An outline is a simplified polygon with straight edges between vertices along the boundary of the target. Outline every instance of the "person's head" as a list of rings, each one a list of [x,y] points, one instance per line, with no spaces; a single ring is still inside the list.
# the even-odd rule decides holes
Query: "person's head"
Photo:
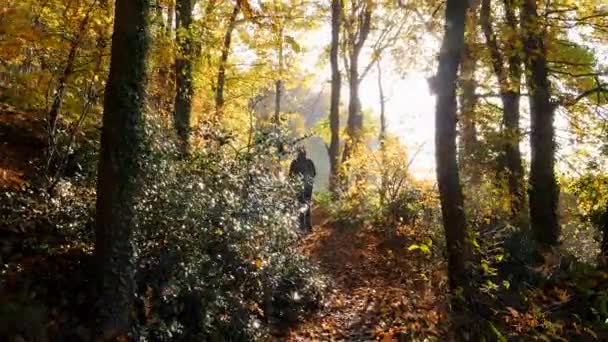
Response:
[[[300,158],[306,158],[306,152],[305,148],[301,147],[299,147],[297,151],[297,157]]]

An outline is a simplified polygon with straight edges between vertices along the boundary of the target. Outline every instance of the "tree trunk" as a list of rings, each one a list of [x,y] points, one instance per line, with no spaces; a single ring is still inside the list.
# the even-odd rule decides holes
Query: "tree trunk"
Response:
[[[467,5],[467,0],[448,0],[446,7],[446,16],[445,35],[443,39],[439,60],[438,72],[434,83],[437,92],[436,113],[436,125],[435,140],[436,146],[437,178],[440,196],[443,222],[446,238],[448,261],[449,284],[452,291],[467,287],[467,276],[465,263],[469,255],[468,250],[465,215],[463,208],[463,196],[459,178],[459,174],[456,156],[456,115],[457,109],[456,92],[456,84],[458,69],[464,46],[465,17]]]
[[[520,221],[522,212],[525,205],[525,195],[523,189],[523,168],[519,144],[521,140],[521,135],[519,126],[520,112],[521,60],[517,52],[515,44],[508,40],[506,44],[509,65],[507,70],[505,66],[505,59],[499,48],[491,23],[491,0],[483,0],[481,11],[481,24],[492,59],[491,63],[499,84],[501,99],[503,107],[503,123],[504,155],[500,166],[506,175],[509,194],[510,219],[513,225]],[[518,31],[514,9],[513,0],[504,0],[505,14],[509,27],[514,33]]]
[[[382,74],[381,61],[379,57],[376,61],[378,76],[377,80],[379,96],[380,114],[380,130],[378,139],[379,139],[381,158],[381,173],[380,196],[380,204],[382,208],[385,203],[386,195],[387,191],[388,175],[388,171],[386,168],[386,145],[385,147],[386,139],[386,121],[385,108],[386,102],[382,80]]]
[[[177,0],[176,6],[178,35],[177,38],[177,55],[175,64],[176,80],[176,90],[174,106],[174,123],[179,141],[179,148],[182,156],[187,156],[189,152],[190,120],[192,108],[193,86],[192,76],[193,64],[193,50],[190,26],[192,22],[193,0]]]
[[[230,51],[232,36],[236,23],[236,19],[241,7],[241,0],[236,0],[233,10],[229,19],[228,26],[225,33],[222,51],[219,63],[216,87],[216,95],[215,99],[216,111],[216,119],[221,116],[225,100],[224,99],[224,90],[226,78],[226,65]]]
[[[345,163],[350,157],[352,152],[361,141],[361,136],[363,125],[363,120],[361,111],[361,107],[359,95],[359,75],[358,71],[359,51],[351,53],[350,59],[349,80],[349,96],[348,115],[346,131],[346,139],[342,159],[342,163]]]
[[[61,108],[68,80],[73,72],[76,59],[77,51],[81,43],[82,38],[86,31],[92,10],[97,6],[96,1],[94,1],[88,9],[78,28],[75,36],[72,40],[65,67],[58,81],[58,85],[54,95],[54,99],[48,114],[47,115],[49,128],[49,142],[54,145],[54,138],[56,127],[56,125]]]
[[[329,189],[332,194],[336,194],[340,159],[339,156],[340,139],[339,135],[340,123],[340,117],[339,113],[340,107],[341,76],[338,63],[339,51],[339,34],[341,23],[341,17],[342,11],[341,0],[332,0],[331,6],[332,10],[331,19],[332,33],[330,53],[331,75],[331,94],[329,119],[330,127],[330,142],[328,150],[330,165]]]
[[[134,288],[134,250],[132,241],[135,225],[135,197],[138,187],[137,180],[140,174],[139,157],[142,152],[146,87],[146,60],[149,43],[149,24],[151,0],[116,0],[114,31],[112,41],[110,69],[105,91],[103,125],[101,137],[101,149],[98,170],[96,216],[96,230],[95,253],[99,269],[99,306],[97,311],[99,320],[95,330],[102,341],[112,340],[128,333],[132,320]]]
[[[513,39],[509,39],[506,44],[509,57],[507,58],[509,63],[508,73],[509,75],[509,82],[508,89],[502,92],[502,98],[504,111],[503,116],[503,122],[506,135],[505,154],[506,169],[507,171],[511,204],[510,205],[513,223],[519,223],[522,218],[526,204],[524,185],[524,174],[522,158],[520,149],[521,135],[519,122],[520,118],[521,79],[522,75],[522,63],[516,41]],[[510,29],[519,36],[514,0],[504,0],[505,14]]]
[[[504,147],[504,168],[507,175],[509,194],[511,221],[514,225],[520,221],[522,212],[525,206],[525,195],[523,181],[524,174],[520,149],[518,144],[521,140],[521,135],[519,126],[520,108],[520,96],[519,91],[508,91],[500,95],[503,106],[503,122],[504,130],[503,135],[505,140]]]
[[[274,120],[277,125],[281,124],[280,123],[281,101],[283,82],[282,78],[283,66],[283,29],[281,28],[279,33],[278,59],[278,78],[275,82],[275,107]]]
[[[478,21],[477,10],[477,1],[475,1],[472,7],[468,9],[466,17],[465,28],[465,37],[462,57],[460,69],[460,79],[462,90],[460,101],[460,111],[459,120],[461,127],[459,161],[464,172],[473,185],[479,184],[481,176],[478,164],[475,159],[476,151],[478,147],[478,141],[476,127],[476,108],[478,100],[476,95],[477,83],[475,78],[476,66],[476,61],[474,50],[477,43],[477,25]]]
[[[349,159],[351,154],[358,144],[361,143],[363,123],[359,93],[359,87],[361,80],[359,74],[359,60],[360,54],[371,29],[371,25],[372,3],[367,1],[362,6],[361,13],[354,13],[353,17],[356,17],[356,22],[360,23],[356,34],[351,33],[349,40],[349,44],[350,52],[349,56],[350,62],[348,71],[349,75],[349,98],[348,115],[346,131],[346,139],[342,159],[343,164]]]
[[[376,62],[378,73],[377,83],[378,87],[379,94],[380,116],[380,125],[379,140],[381,144],[386,137],[386,114],[385,116],[386,99],[384,93],[382,77],[381,61],[379,57]]]
[[[476,89],[477,85],[475,78],[476,61],[473,55],[474,41],[467,40],[464,45],[461,65],[460,76],[462,91],[460,105],[460,120],[462,132],[461,135],[461,151],[459,160],[464,171],[465,175],[469,177],[472,184],[479,184],[481,176],[479,171],[479,167],[475,157],[479,142],[478,143],[475,119],[475,114],[477,103]]]
[[[529,193],[531,226],[536,240],[542,248],[558,245],[560,230],[557,212],[559,191],[554,171],[555,146],[554,137],[555,133],[553,125],[555,105],[551,100],[546,54],[546,49],[544,43],[542,25],[537,13],[536,0],[523,0],[520,11],[522,23],[525,60],[528,90],[530,97],[531,129],[531,160]]]

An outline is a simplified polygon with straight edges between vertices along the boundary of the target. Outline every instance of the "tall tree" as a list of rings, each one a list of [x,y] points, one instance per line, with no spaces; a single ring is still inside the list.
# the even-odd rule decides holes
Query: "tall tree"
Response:
[[[337,187],[337,180],[340,161],[339,156],[340,136],[339,138],[340,121],[339,114],[340,108],[341,76],[338,63],[339,49],[339,35],[341,27],[342,0],[332,0],[331,7],[331,27],[332,33],[330,53],[331,75],[331,94],[329,120],[330,126],[330,143],[328,149],[330,164],[329,189],[334,194]]]
[[[192,76],[193,66],[193,42],[191,29],[194,0],[177,0],[176,5],[177,43],[177,55],[175,63],[176,81],[176,90],[174,106],[174,123],[179,141],[180,151],[182,156],[186,156],[189,151],[190,121],[192,108],[192,98],[194,93]]]
[[[228,21],[228,24],[225,32],[221,54],[218,68],[217,81],[215,87],[215,96],[216,118],[220,117],[222,112],[225,100],[224,99],[224,90],[226,79],[226,67],[231,47],[232,35],[236,25],[236,19],[241,8],[242,0],[235,0],[234,6]]]
[[[61,75],[58,80],[57,88],[56,88],[52,105],[47,115],[49,128],[49,142],[54,145],[54,139],[57,122],[63,101],[66,89],[68,85],[68,79],[73,75],[78,50],[87,31],[87,27],[93,10],[97,5],[97,1],[93,1],[87,9],[85,14],[79,25],[77,32],[71,41],[70,48],[65,66]],[[51,150],[54,146],[50,146]]]
[[[97,311],[99,316],[98,331],[103,340],[112,340],[127,333],[131,324],[134,287],[134,251],[132,240],[135,227],[135,198],[140,167],[138,158],[142,152],[146,87],[146,60],[148,48],[149,24],[151,0],[117,0],[115,7],[114,33],[112,40],[110,70],[105,91],[103,123],[97,185],[96,230],[95,253],[99,268],[99,307]]]
[[[520,11],[523,40],[528,91],[530,95],[531,134],[531,157],[529,193],[531,226],[536,240],[542,248],[558,244],[560,230],[557,211],[559,191],[554,171],[555,157],[555,134],[553,125],[555,109],[555,104],[551,99],[550,81],[548,77],[547,52],[544,40],[544,26],[537,12],[537,4],[535,0],[522,0]]]
[[[346,130],[346,139],[342,159],[343,163],[348,160],[352,151],[358,143],[360,143],[363,126],[363,119],[360,100],[359,91],[361,80],[359,72],[359,63],[360,55],[371,29],[372,10],[374,5],[370,0],[353,0],[350,9],[350,13],[344,23],[346,37],[346,42],[348,57],[348,67],[347,67],[349,86],[349,95],[348,116]]]
[[[280,120],[282,89],[283,91],[283,59],[284,33],[284,29],[283,24],[284,23],[280,22],[276,25],[278,26],[277,43],[278,47],[277,52],[278,56],[277,67],[277,79],[275,82],[275,108],[274,117],[275,123],[279,124]]]
[[[379,57],[376,62],[377,72],[377,81],[379,97],[380,113],[380,127],[378,139],[380,144],[381,160],[381,164],[383,168],[381,172],[380,199],[380,204],[384,206],[387,191],[388,175],[388,170],[386,170],[387,161],[386,154],[386,106],[386,99],[383,86],[382,71],[381,60]]]
[[[477,60],[475,55],[476,43],[477,45],[478,22],[477,9],[478,1],[474,1],[467,12],[467,18],[465,26],[465,39],[460,69],[460,80],[461,88],[459,122],[461,126],[459,163],[461,163],[465,176],[469,177],[472,184],[478,184],[481,176],[478,168],[474,163],[476,152],[478,148],[478,141],[476,123],[476,110],[478,99],[476,92],[477,86],[477,81],[475,77]]]
[[[437,178],[440,196],[443,222],[446,238],[448,261],[449,285],[453,292],[467,285],[467,277],[465,263],[468,256],[468,246],[466,240],[466,222],[463,207],[463,196],[459,178],[459,173],[456,156],[456,114],[457,110],[456,91],[456,83],[459,66],[464,46],[465,21],[467,5],[467,0],[447,0],[445,32],[441,48],[439,59],[438,71],[432,85],[437,94],[435,123],[436,127],[435,139],[436,149]]]
[[[504,53],[500,49],[499,43],[492,25],[491,0],[482,0],[480,20],[485,39],[485,42],[490,54],[492,68],[498,81],[503,109],[503,126],[504,154],[501,165],[507,178],[509,194],[509,204],[511,215],[511,222],[516,223],[521,217],[522,211],[525,206],[525,196],[523,180],[523,165],[519,145],[521,138],[519,123],[520,119],[520,98],[522,63],[516,44],[519,31],[516,17],[514,0],[503,0],[508,36],[505,42]]]

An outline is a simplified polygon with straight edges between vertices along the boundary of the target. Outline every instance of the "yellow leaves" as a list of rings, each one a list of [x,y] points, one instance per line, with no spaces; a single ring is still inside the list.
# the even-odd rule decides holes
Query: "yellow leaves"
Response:
[[[428,238],[427,238],[425,243],[416,244],[412,244],[406,249],[409,251],[419,250],[425,254],[430,254],[431,252],[432,240]]]
[[[256,258],[254,261],[254,265],[255,265],[257,269],[261,269],[264,265],[265,264],[264,260],[263,260],[260,258]]]

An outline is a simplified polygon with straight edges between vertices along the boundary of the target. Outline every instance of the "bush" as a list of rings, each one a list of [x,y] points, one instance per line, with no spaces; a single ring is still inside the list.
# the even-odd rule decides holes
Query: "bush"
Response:
[[[389,235],[393,235],[402,224],[415,225],[421,218],[430,219],[429,214],[437,204],[432,195],[433,191],[425,189],[424,185],[411,177],[410,167],[413,160],[409,158],[407,148],[400,143],[396,137],[388,137],[380,148],[373,150],[365,146],[358,146],[342,169],[343,179],[339,200],[333,201],[326,195],[317,196],[317,202],[331,211],[333,216],[346,223],[353,225],[359,225],[372,222],[377,229]]]
[[[168,157],[164,152],[152,151],[144,161],[149,178],[142,181],[144,185],[139,207],[140,234],[137,239],[139,272],[138,281],[142,323],[137,333],[148,339],[198,340],[202,339],[245,340],[263,337],[269,326],[296,321],[303,315],[316,307],[319,302],[323,283],[316,271],[296,250],[297,226],[295,192],[292,186],[284,180],[277,168],[278,162],[274,154],[274,139],[258,139],[257,145],[240,151],[232,149],[228,146],[204,150],[194,157],[192,162],[182,162]]]
[[[265,337],[271,327],[293,323],[319,306],[324,282],[315,268],[296,251],[297,235],[296,199],[294,187],[282,177],[275,148],[278,135],[261,134],[254,145],[238,150],[225,143],[212,145],[186,161],[179,160],[173,146],[164,142],[160,133],[155,132],[156,138],[141,161],[144,169],[138,201],[135,243],[138,321],[133,332],[141,340],[250,340]],[[79,322],[66,323],[61,336],[71,336],[68,330],[86,323],[87,318],[76,314],[82,305],[89,307],[93,299],[88,297],[75,303],[65,291],[50,294],[57,283],[75,293],[74,287],[88,289],[95,276],[93,267],[83,262],[93,250],[95,191],[85,183],[60,180],[52,197],[40,189],[0,195],[0,232],[4,237],[0,256],[3,263],[16,259],[16,269],[23,255],[42,255],[46,269],[59,271],[46,271],[37,278],[34,268],[17,276],[41,279],[36,281],[35,292],[48,295],[30,295],[41,302],[42,307],[53,308],[63,302],[61,312],[70,312]],[[62,267],[68,257],[70,265],[85,265],[89,271],[74,273]],[[21,291],[34,292],[34,288],[21,286]],[[80,252],[71,257],[74,248]]]

